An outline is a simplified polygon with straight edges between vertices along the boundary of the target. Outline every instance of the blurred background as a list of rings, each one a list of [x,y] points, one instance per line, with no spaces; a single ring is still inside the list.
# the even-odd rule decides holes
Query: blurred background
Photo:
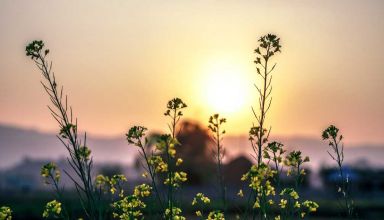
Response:
[[[251,149],[247,134],[254,120],[250,106],[258,107],[257,92],[252,84],[260,82],[253,61],[258,38],[267,33],[274,33],[281,38],[282,52],[272,60],[277,63],[273,80],[273,103],[267,119],[267,125],[272,127],[270,140],[284,143],[288,150],[300,150],[312,160],[308,165],[308,174],[302,194],[321,205],[317,217],[327,219],[339,217],[333,187],[336,180],[335,164],[328,155],[328,142],[322,141],[321,133],[330,123],[339,127],[345,139],[345,171],[351,178],[354,197],[361,219],[382,219],[384,207],[384,116],[384,64],[383,59],[384,43],[384,3],[378,0],[360,1],[355,0],[331,1],[175,1],[157,2],[142,0],[89,1],[1,0],[0,8],[0,206],[7,204],[13,208],[16,219],[40,219],[44,204],[53,197],[50,188],[44,185],[40,175],[40,166],[49,161],[55,161],[63,170],[69,170],[65,149],[56,137],[58,127],[46,107],[49,101],[40,83],[41,77],[35,66],[25,55],[25,47],[31,40],[42,39],[51,51],[49,55],[58,81],[62,84],[77,117],[81,131],[87,131],[88,141],[95,163],[95,173],[125,173],[131,186],[142,181],[137,149],[127,144],[124,134],[133,125],[147,126],[152,134],[167,132],[167,121],[163,115],[167,101],[174,97],[181,97],[188,105],[179,138],[182,143],[181,153],[185,159],[184,167],[192,178],[185,188],[188,201],[196,191],[203,191],[214,197],[215,188],[211,178],[214,173],[214,162],[210,154],[212,147],[207,127],[209,116],[217,112],[227,118],[224,146],[226,150],[225,163],[225,180],[233,191],[229,194],[235,196],[242,183],[238,180],[254,161],[250,155]],[[80,206],[72,193],[71,182],[63,174],[63,181],[74,209]]]

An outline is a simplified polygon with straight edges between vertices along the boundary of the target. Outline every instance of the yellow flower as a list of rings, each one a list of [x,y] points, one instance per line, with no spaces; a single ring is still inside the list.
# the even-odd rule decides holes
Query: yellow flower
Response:
[[[150,192],[152,188],[148,185],[146,184],[143,184],[139,185],[134,188],[134,192],[133,194],[138,197],[146,197],[150,195]]]
[[[142,172],[142,177],[144,178],[148,178],[149,175],[148,172],[144,172],[143,174]]]
[[[242,190],[241,188],[237,195],[241,197],[245,196],[244,195]]]
[[[291,197],[297,200],[299,197],[298,193],[296,191],[292,191],[290,194]]]
[[[260,208],[260,204],[259,201],[256,201],[253,206],[253,208]]]
[[[202,215],[201,211],[196,211],[195,214],[196,212],[196,216],[201,217]]]
[[[180,158],[178,158],[176,162],[176,166],[178,166],[182,164],[183,162],[184,161]]]
[[[210,199],[207,197],[202,193],[197,193],[195,197],[192,202],[192,206],[196,205],[199,202],[197,201],[201,201],[203,204],[207,204],[210,203]]]
[[[192,202],[192,206],[196,205],[197,203],[197,201],[195,197]]]
[[[283,199],[281,199],[279,206],[284,209],[285,208],[287,204],[287,200]]]
[[[45,211],[44,209],[43,216],[44,218],[48,218],[49,216],[58,217],[60,216],[62,208],[61,207],[61,203],[55,200],[52,200],[46,204]]]
[[[0,209],[0,220],[11,220],[12,218],[12,211],[9,207],[3,206]]]

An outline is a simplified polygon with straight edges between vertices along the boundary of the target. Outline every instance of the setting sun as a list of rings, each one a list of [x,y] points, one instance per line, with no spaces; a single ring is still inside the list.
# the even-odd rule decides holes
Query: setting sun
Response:
[[[214,63],[211,67],[207,69],[207,73],[203,82],[202,97],[209,107],[209,109],[214,112],[226,114],[233,114],[238,112],[245,107],[248,100],[249,93],[248,90],[250,83],[245,77],[245,75],[240,68],[226,64],[218,63]]]

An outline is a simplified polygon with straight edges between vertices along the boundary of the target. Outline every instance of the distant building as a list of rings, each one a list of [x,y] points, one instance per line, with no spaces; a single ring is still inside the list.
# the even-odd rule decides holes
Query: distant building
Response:
[[[51,162],[51,160],[39,159],[24,158],[21,162],[8,169],[4,170],[0,172],[1,176],[0,181],[0,190],[11,190],[27,192],[31,191],[42,190],[51,190],[52,188],[44,183],[44,179],[40,176],[41,168],[44,164]],[[94,169],[93,175],[95,176],[101,173],[105,175],[110,175],[124,173],[130,182],[135,182],[139,176],[137,170],[133,167],[123,167],[118,164],[95,164]],[[62,186],[66,189],[73,189],[74,185],[72,181],[66,173],[72,176],[76,181],[76,175],[72,168],[68,163],[66,159],[63,158],[55,162],[59,168],[61,172],[60,186]]]

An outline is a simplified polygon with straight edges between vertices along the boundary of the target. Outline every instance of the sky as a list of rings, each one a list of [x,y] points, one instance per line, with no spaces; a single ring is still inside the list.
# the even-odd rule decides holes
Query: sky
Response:
[[[325,1],[260,1],[194,0],[162,1],[96,0],[88,1],[60,0],[54,1],[44,0],[0,0],[0,123],[47,131],[58,131],[57,125],[51,117],[47,108],[49,100],[40,83],[42,77],[31,60],[25,56],[25,47],[31,40],[42,39],[50,50],[49,59],[53,61],[53,68],[59,83],[63,85],[79,123],[79,128],[95,135],[108,136],[124,135],[131,125],[144,125],[152,130],[163,131],[167,130],[167,120],[163,115],[167,101],[178,96],[188,104],[184,117],[207,125],[210,114],[219,113],[227,118],[226,130],[229,135],[246,134],[255,120],[252,115],[251,106],[258,106],[257,90],[252,86],[260,81],[256,74],[253,53],[259,37],[270,32],[281,37],[282,51],[272,61],[277,63],[273,78],[273,102],[267,121],[275,135],[321,137],[321,131],[330,124],[334,124],[341,129],[347,143],[384,143],[384,72],[384,43],[384,1]]]

